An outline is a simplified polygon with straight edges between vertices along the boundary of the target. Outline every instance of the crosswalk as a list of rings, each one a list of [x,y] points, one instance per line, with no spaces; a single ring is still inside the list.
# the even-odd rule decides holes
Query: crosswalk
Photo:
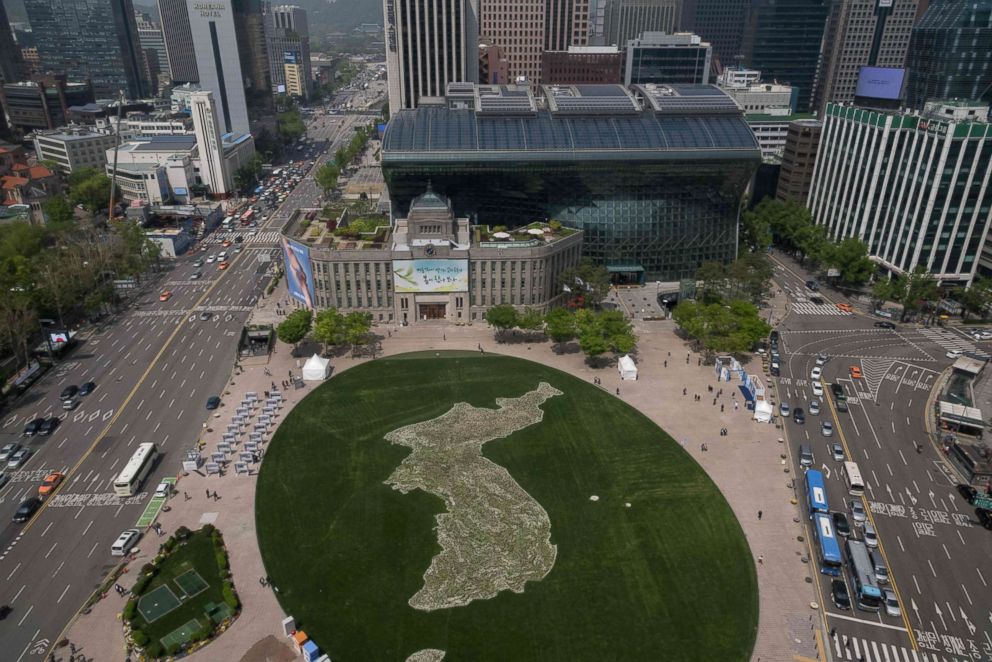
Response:
[[[835,633],[831,638],[834,655],[833,659],[870,662],[962,662],[962,658],[952,655],[946,655],[935,652],[918,651],[891,644],[880,643],[855,637],[849,637]]]
[[[215,244],[219,244],[226,240],[233,242],[238,235],[244,237],[244,243],[248,244],[255,243],[275,243],[280,240],[280,231],[262,231],[251,237],[245,236],[244,233],[226,232],[222,232],[212,235],[208,243]]]
[[[948,351],[956,351],[972,353],[977,355],[988,356],[986,352],[980,350],[969,340],[953,332],[940,328],[935,328],[931,327],[919,329],[918,333],[922,336],[930,340]]]
[[[792,302],[792,312],[804,315],[837,315],[848,316],[853,314],[841,310],[834,305],[828,303],[820,304],[816,304],[806,301]]]

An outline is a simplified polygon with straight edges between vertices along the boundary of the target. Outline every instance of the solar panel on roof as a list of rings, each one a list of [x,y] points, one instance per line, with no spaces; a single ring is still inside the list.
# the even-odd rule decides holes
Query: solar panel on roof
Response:
[[[584,97],[628,97],[623,88],[617,85],[576,85],[575,87],[580,94]]]

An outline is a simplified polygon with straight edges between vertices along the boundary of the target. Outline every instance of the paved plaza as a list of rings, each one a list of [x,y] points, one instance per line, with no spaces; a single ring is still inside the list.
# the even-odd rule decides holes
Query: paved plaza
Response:
[[[811,607],[817,597],[808,577],[815,567],[804,562],[809,549],[800,540],[803,533],[780,429],[752,422],[735,382],[718,384],[712,366],[704,366],[674,332],[672,321],[633,321],[639,338],[637,353],[638,381],[620,382],[616,367],[590,368],[578,350],[555,355],[550,342],[518,342],[512,337],[497,345],[488,326],[417,325],[405,328],[378,326],[384,355],[425,350],[476,349],[534,360],[591,381],[599,376],[603,388],[642,411],[682,444],[714,480],[733,508],[748,539],[757,566],[760,605],[759,628],[753,660],[778,661],[818,657],[814,629],[819,626],[819,613]],[[170,509],[158,517],[166,537],[182,524],[194,529],[207,522],[215,524],[224,534],[236,587],[244,606],[241,616],[221,638],[189,657],[193,661],[238,660],[245,662],[296,659],[287,639],[279,634],[283,616],[272,587],[258,581],[265,576],[254,529],[255,477],[229,471],[222,477],[191,474],[178,478],[177,493],[169,502]],[[88,613],[78,616],[66,635],[80,653],[93,660],[124,659],[125,646],[119,616],[126,600],[111,592]],[[247,365],[231,378],[223,401],[233,407],[249,391],[261,392],[290,371],[299,374],[303,360],[291,356],[289,347],[280,343],[266,365]],[[274,302],[286,300],[282,286],[273,295],[260,301],[252,322],[281,321],[274,313]],[[151,559],[161,542],[150,528],[139,545],[140,551],[130,566],[135,571]],[[279,419],[316,385],[308,382],[306,388],[284,390],[287,401]],[[332,376],[367,359],[334,358]],[[774,298],[773,322],[786,315],[786,300],[779,291]],[[203,435],[208,450],[216,446],[221,434],[220,429]],[[120,583],[129,588],[138,573],[125,574]],[[207,490],[218,492],[219,500],[207,499]],[[761,372],[760,365],[749,365],[749,372]],[[718,434],[727,427],[728,437]]]

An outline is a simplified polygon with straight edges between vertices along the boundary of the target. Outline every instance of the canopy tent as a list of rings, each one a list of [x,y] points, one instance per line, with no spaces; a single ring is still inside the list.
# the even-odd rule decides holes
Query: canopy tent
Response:
[[[637,380],[637,369],[635,363],[628,355],[625,355],[618,360],[618,370],[621,380]]]
[[[304,380],[311,381],[318,381],[326,379],[330,372],[330,360],[320,357],[315,353],[304,365],[302,371],[302,376]]]
[[[770,422],[774,409],[772,405],[767,401],[763,400],[755,401],[754,409],[754,413],[753,417],[756,421],[764,423]]]

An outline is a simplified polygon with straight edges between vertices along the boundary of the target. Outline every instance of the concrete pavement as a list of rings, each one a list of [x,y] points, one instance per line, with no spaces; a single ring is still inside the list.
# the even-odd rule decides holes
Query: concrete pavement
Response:
[[[804,561],[806,545],[797,541],[802,532],[783,455],[786,451],[776,427],[754,423],[745,408],[734,409],[733,402],[744,402],[734,383],[717,384],[712,367],[698,365],[698,356],[688,352],[669,321],[635,322],[640,339],[638,350],[639,380],[621,383],[614,368],[588,368],[579,352],[556,355],[548,342],[496,344],[487,326],[418,325],[404,328],[379,327],[384,355],[429,349],[475,349],[480,343],[488,351],[535,360],[589,380],[599,376],[608,392],[620,387],[620,397],[650,417],[676,439],[684,442],[685,448],[711,476],[731,504],[751,545],[759,580],[760,617],[753,660],[791,660],[796,655],[817,659],[813,626],[819,623],[818,613],[809,607],[816,595],[807,580],[813,570]],[[190,659],[255,661],[292,658],[287,640],[279,635],[282,612],[271,589],[260,586],[259,579],[264,573],[254,532],[254,477],[238,476],[232,470],[222,477],[182,476],[168,511],[159,520],[167,535],[181,524],[194,528],[210,520],[223,531],[230,554],[234,581],[245,608],[230,630]],[[78,618],[67,636],[85,655],[96,660],[123,659],[124,642],[117,614],[124,604],[116,595],[109,595],[88,614]],[[246,366],[243,374],[233,377],[224,401],[236,403],[244,392],[267,390],[271,379],[261,366]],[[291,369],[297,373],[297,359],[280,343],[267,366],[277,381]],[[274,319],[274,302],[286,298],[283,287],[261,302],[253,317],[256,322]],[[152,531],[131,567],[140,568],[157,548],[158,541]],[[279,420],[312,386],[296,391],[285,391],[288,401]],[[334,374],[368,359],[335,358]],[[777,293],[775,318],[784,314],[784,299]],[[724,390],[714,406],[707,387]],[[217,490],[220,501],[205,499],[205,489]],[[730,429],[727,438],[718,435],[721,427]],[[208,449],[217,440],[206,434]],[[700,393],[700,403],[691,397]]]

